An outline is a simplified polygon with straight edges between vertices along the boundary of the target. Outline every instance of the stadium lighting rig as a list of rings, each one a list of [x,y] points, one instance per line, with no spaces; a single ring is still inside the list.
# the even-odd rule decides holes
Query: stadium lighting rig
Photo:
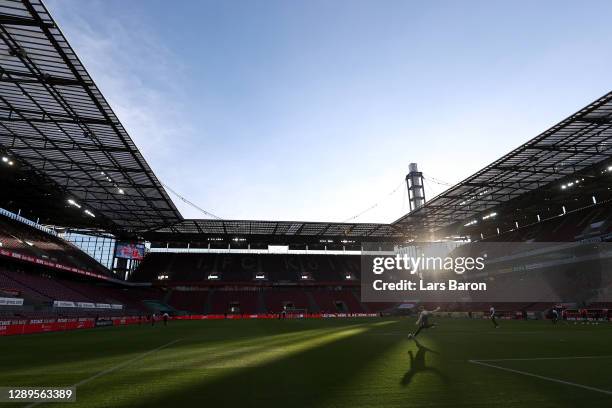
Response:
[[[584,179],[584,178],[580,179],[577,179],[573,181],[569,182],[565,184],[561,185],[561,189],[565,189],[573,187],[578,185],[585,180]]]
[[[68,199],[67,202],[68,204],[77,208],[80,209],[82,206],[76,202],[76,201],[72,199]]]
[[[9,166],[13,166],[14,165],[14,161],[8,157],[7,156],[3,156],[2,158],[2,162]]]
[[[101,171],[100,174],[105,177],[106,180],[113,185],[113,187],[117,189],[118,194],[123,195],[125,194],[125,192],[110,176],[103,171]]]
[[[67,202],[70,205],[76,208],[81,209],[82,207],[82,205],[77,202],[73,199],[68,199]],[[91,211],[87,209],[84,209],[83,213],[88,216],[94,218],[96,217],[94,213]]]

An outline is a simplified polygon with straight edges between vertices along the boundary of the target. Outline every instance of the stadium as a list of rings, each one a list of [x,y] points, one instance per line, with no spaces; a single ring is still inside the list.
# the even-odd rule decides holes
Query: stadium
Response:
[[[0,404],[8,406],[140,407],[191,406],[404,407],[612,407],[612,281],[611,277],[612,243],[612,92],[603,95],[470,176],[426,200],[425,176],[413,162],[404,181],[410,211],[390,223],[340,222],[198,218],[184,218],[169,194],[186,201],[158,178],[41,0],[0,0],[0,382]],[[372,290],[368,258],[394,255],[402,248],[436,251],[440,244],[455,263],[452,270],[441,271],[445,257],[433,266],[436,282],[453,277],[462,294],[393,291],[382,296]],[[470,256],[492,268],[473,275],[455,269],[467,265]],[[392,283],[404,278],[399,261],[390,267]],[[408,277],[426,273],[413,267]]]

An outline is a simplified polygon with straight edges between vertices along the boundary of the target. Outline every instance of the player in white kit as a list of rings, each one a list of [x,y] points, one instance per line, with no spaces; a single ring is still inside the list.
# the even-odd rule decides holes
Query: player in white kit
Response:
[[[437,312],[440,308],[438,307],[431,311],[427,311],[423,306],[419,309],[421,310],[416,324],[419,327],[415,333],[410,333],[408,337],[412,339],[418,335],[422,329],[430,328],[435,326],[435,323],[429,324],[429,317],[431,313]]]

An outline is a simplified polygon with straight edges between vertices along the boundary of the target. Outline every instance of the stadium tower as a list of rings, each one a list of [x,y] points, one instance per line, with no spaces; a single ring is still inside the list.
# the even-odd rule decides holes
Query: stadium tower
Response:
[[[406,181],[408,193],[410,211],[412,211],[422,207],[425,203],[424,181],[422,172],[418,172],[418,167],[416,163],[409,163],[409,173],[407,174],[405,179]]]

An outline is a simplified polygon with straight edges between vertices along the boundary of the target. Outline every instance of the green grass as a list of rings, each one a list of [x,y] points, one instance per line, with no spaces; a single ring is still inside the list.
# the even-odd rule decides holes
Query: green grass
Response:
[[[521,407],[612,407],[612,395],[472,363],[468,360],[493,360],[519,358],[602,356],[609,357],[588,359],[512,360],[488,362],[497,366],[605,390],[612,391],[612,324],[552,326],[549,322],[503,321],[500,329],[494,330],[489,321],[437,319],[439,326],[419,334],[420,348],[405,335],[415,327],[412,319],[340,319],[336,320],[291,320],[193,321],[173,322],[167,327],[146,325],[0,338],[0,386],[67,386],[81,382],[103,371],[124,365],[79,386],[76,403],[64,404],[69,407],[291,407]],[[147,352],[165,345],[162,349],[143,356]]]

